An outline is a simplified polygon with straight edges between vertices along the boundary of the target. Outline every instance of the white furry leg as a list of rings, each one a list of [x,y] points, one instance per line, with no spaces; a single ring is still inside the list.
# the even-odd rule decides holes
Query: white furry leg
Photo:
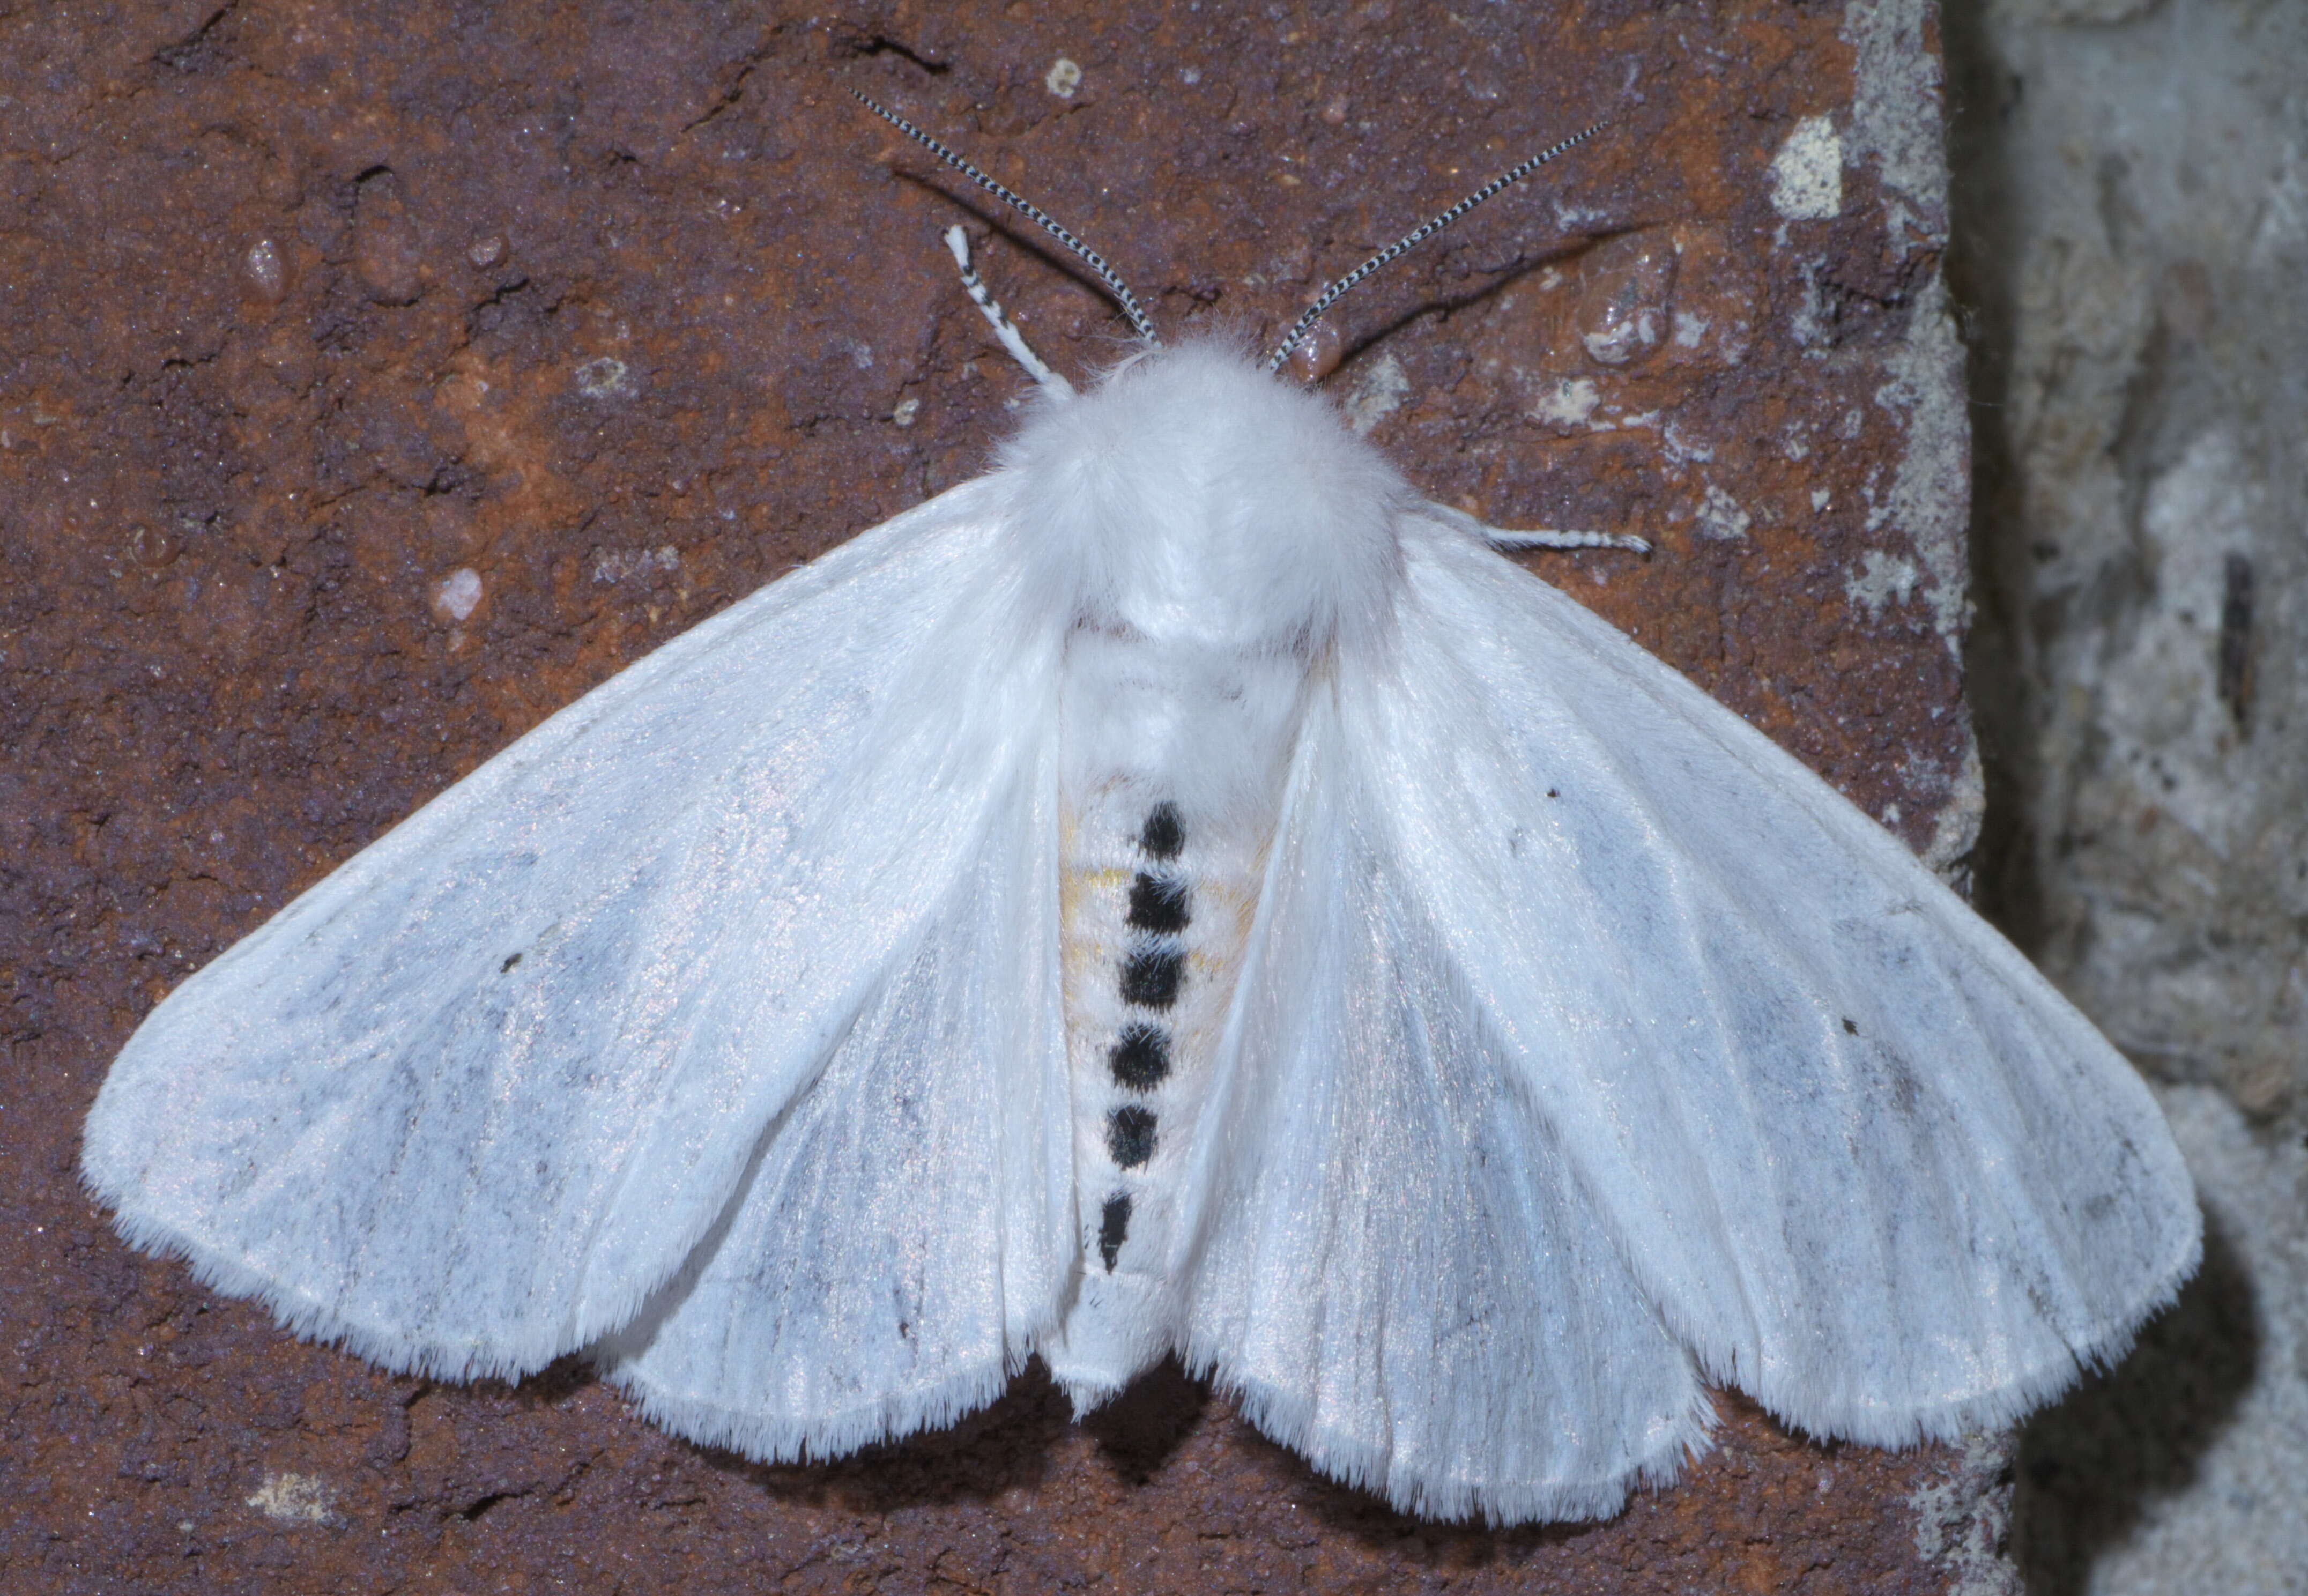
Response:
[[[958,266],[965,290],[990,324],[1002,345],[1038,383],[1070,396],[1074,391],[1065,378],[1053,369],[1034,351],[975,272],[972,266],[968,236],[960,224],[950,227],[943,237]]]
[[[1645,539],[1629,534],[1613,534],[1597,531],[1544,529],[1518,530],[1485,528],[1485,537],[1493,547],[1503,549],[1558,549],[1613,548],[1649,554],[1653,547]]]

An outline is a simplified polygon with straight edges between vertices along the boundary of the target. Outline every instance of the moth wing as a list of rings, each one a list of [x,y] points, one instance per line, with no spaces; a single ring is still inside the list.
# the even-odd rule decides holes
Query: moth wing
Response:
[[[1878,1445],[2006,1423],[2125,1348],[2140,1320],[2172,1298],[2200,1256],[2200,1221],[2191,1182],[2159,1110],[2131,1066],[2015,950],[1890,836],[1796,760],[1582,607],[1445,523],[1411,522],[1399,654],[1384,665],[1341,671],[1343,739],[1385,811],[1375,830],[1505,1061],[1514,1098],[1555,1138],[1651,1301],[1712,1379],[1735,1384],[1800,1428]]]
[[[1328,1472],[1424,1516],[1507,1521],[1607,1516],[1636,1480],[1666,1481],[1705,1440],[1709,1409],[1690,1359],[1636,1283],[1562,1143],[1529,1098],[1385,834],[1375,771],[1356,755],[1336,698],[1319,694],[1301,737],[1246,957],[1183,1186],[1179,1259],[1187,1363],[1237,1394],[1245,1418]]]
[[[522,1374],[651,1314],[700,1247],[737,1236],[765,1179],[803,1170],[818,1209],[809,1229],[777,1238],[796,1269],[787,1300],[820,1290],[820,1318],[855,1335],[786,1343],[792,1401],[756,1424],[764,1445],[851,1436],[869,1399],[891,1423],[992,1389],[1056,1312],[1072,1234],[1057,954],[1052,728],[1055,648],[1022,611],[990,490],[969,484],[890,522],[691,630],[532,730],[370,846],[171,994],[129,1040],[86,1126],[85,1177],[133,1242],[184,1255],[206,1281],[265,1300],[286,1324],[392,1367],[461,1376]]]
[[[1071,1257],[1072,1196],[1056,969],[1055,762],[1044,759],[1021,807],[1031,824],[998,824],[914,946],[866,1004],[817,1077],[786,1106],[771,1134],[760,1138],[736,1191],[679,1275],[628,1324],[592,1349],[597,1364],[655,1421],[687,1437],[764,1459],[837,1456],[879,1439],[945,1424],[995,1399],[1055,1319]]]

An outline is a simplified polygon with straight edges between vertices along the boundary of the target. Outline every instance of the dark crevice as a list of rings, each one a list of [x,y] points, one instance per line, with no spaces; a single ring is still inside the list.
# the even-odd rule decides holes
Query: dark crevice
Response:
[[[1896,273],[1869,284],[1847,280],[1832,265],[1813,278],[1821,311],[1821,323],[1830,347],[1841,347],[1868,330],[1882,328],[1886,338],[1904,324],[1904,314],[1911,307],[1919,290],[1939,273],[1942,258],[1937,250],[1921,250],[1912,254]]]
[[[163,358],[156,375],[164,378],[170,373],[193,370],[214,363],[222,355],[223,348],[220,345],[194,354],[173,356]],[[148,402],[161,404],[166,402],[166,395],[157,394]],[[124,388],[132,384],[133,377],[133,370],[120,384]]]
[[[510,297],[529,289],[530,279],[525,274],[521,274],[501,284],[487,295],[474,304],[470,315],[504,304]],[[544,314],[550,314],[552,307],[547,306]]]
[[[2253,566],[2246,555],[2230,552],[2224,563],[2224,594],[2219,626],[2217,661],[2217,691],[2219,700],[2228,708],[2239,735],[2249,738],[2253,683],[2252,640],[2254,578]]]
[[[503,1502],[518,1498],[527,1493],[509,1490],[486,1494],[459,1511],[456,1516],[467,1523],[478,1522]]]
[[[899,40],[836,22],[827,30],[832,54],[839,58],[865,58],[895,56],[930,75],[942,76],[952,72],[951,64],[935,61]]]
[[[421,497],[426,498],[464,494],[477,489],[478,484],[474,473],[459,462],[442,464],[426,480],[418,485]]]
[[[222,64],[223,53],[215,36],[222,22],[237,8],[238,0],[227,0],[208,15],[199,26],[178,41],[156,51],[151,59],[155,65],[185,74],[196,73]]]
[[[545,297],[530,277],[523,273],[504,283],[474,302],[464,316],[466,347],[526,316],[542,320],[557,315],[560,300]]]
[[[765,41],[741,57],[736,76],[729,84],[701,115],[683,125],[680,133],[685,135],[715,120],[736,105],[744,97],[750,79],[762,64],[771,56],[775,41],[774,38]]]

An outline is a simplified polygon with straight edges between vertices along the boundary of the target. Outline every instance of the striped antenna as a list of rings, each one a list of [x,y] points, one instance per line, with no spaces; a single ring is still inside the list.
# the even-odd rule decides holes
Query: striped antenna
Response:
[[[1081,259],[1098,276],[1132,325],[1139,337],[1150,345],[1158,346],[1160,341],[1136,298],[1105,259],[1048,214],[994,179],[943,143],[853,88],[848,91],[866,108],[960,173],[1035,222]]]
[[[1266,364],[1270,372],[1277,370],[1336,300],[1376,272],[1546,163],[1602,130],[1608,122],[1599,122],[1510,168],[1366,261],[1353,272],[1330,284],[1287,333]]]

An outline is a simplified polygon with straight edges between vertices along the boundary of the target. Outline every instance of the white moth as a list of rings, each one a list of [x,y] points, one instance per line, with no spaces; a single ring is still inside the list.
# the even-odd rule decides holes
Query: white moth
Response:
[[[387,1368],[512,1379],[579,1351],[670,1430],[762,1459],[822,1458],[955,1419],[1038,1355],[1084,1411],[1172,1351],[1316,1467],[1422,1515],[1516,1521],[1605,1515],[1707,1443],[1711,1380],[1813,1434],[1893,1446],[2006,1423],[2121,1350],[2195,1266],[2200,1224],[2189,1179],[2155,1104],[2126,1062],[2008,945],[1879,827],[1770,741],[1494,547],[1602,539],[1497,532],[1423,498],[1322,401],[1219,346],[1164,348],[1099,260],[1148,346],[1079,396],[1039,364],[967,270],[971,293],[1046,391],[999,465],[734,605],[552,717],[314,886],[168,997],[123,1049],[88,1119],[84,1169],[126,1238]]]

